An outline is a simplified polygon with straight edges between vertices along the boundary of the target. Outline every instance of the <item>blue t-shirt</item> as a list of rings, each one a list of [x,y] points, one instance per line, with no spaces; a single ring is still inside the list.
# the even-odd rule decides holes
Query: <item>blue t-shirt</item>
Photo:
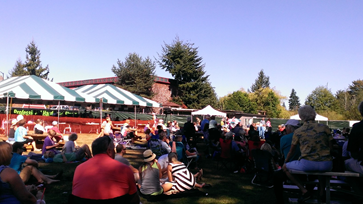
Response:
[[[18,172],[19,175],[22,169],[22,164],[26,161],[27,157],[20,155],[17,153],[13,153],[13,154],[9,167],[13,168],[14,170]]]
[[[280,149],[283,154],[285,159],[286,159],[288,153],[289,153],[291,146],[293,133],[292,133],[285,135],[281,137],[280,142]],[[296,160],[298,160],[301,155],[299,145],[296,146],[295,150],[294,154],[293,154],[288,162]]]
[[[26,140],[23,136],[27,135],[27,129],[25,127],[21,126],[19,126],[16,130],[14,134],[14,138],[16,142],[25,142]]]

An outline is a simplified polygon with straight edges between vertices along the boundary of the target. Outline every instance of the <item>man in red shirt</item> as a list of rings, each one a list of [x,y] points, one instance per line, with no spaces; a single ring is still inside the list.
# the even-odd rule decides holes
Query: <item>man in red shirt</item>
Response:
[[[73,179],[72,194],[69,203],[138,203],[140,202],[133,174],[130,168],[126,165],[118,161],[114,160],[115,154],[114,145],[112,141],[109,137],[100,137],[93,141],[92,146],[92,150],[94,157],[83,163],[76,168]]]

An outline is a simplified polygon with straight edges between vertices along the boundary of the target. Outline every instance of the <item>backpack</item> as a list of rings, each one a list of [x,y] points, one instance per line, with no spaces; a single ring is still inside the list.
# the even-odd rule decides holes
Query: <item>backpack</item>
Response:
[[[149,146],[152,151],[156,156],[156,158],[159,158],[162,154],[162,145],[160,140],[158,139],[150,139],[149,142]]]

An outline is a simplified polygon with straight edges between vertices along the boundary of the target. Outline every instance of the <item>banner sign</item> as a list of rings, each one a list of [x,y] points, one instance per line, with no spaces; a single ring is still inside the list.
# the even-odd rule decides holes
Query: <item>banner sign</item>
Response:
[[[57,116],[58,112],[58,110],[37,109],[30,109],[16,108],[12,108],[11,111],[12,114],[27,115],[32,115],[51,116]],[[64,110],[59,110],[59,114],[61,118],[62,116],[73,117],[77,117],[79,116],[79,112],[78,111]]]

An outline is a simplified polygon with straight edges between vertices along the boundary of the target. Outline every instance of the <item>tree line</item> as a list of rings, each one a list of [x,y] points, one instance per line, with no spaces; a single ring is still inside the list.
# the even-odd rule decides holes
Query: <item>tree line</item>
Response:
[[[158,65],[164,70],[170,73],[173,77],[177,84],[177,92],[175,92],[170,101],[194,109],[199,109],[209,105],[217,109],[241,111],[247,113],[262,113],[272,118],[289,118],[291,115],[296,114],[298,109],[301,105],[300,100],[294,87],[288,99],[288,110],[284,101],[288,98],[281,95],[277,90],[270,88],[270,84],[269,77],[265,75],[263,70],[260,71],[255,81],[246,92],[243,88],[225,96],[218,98],[205,70],[206,65],[203,62],[203,58],[199,56],[198,49],[193,43],[181,41],[177,36],[170,44],[164,43],[161,52],[157,58],[143,57],[135,53],[129,53],[123,61],[118,58],[116,64],[111,67],[112,71],[119,79],[116,85],[131,92],[151,99],[153,95],[152,87],[154,83],[156,65]],[[357,108],[358,104],[363,100],[363,80],[358,79],[352,82],[346,90],[339,90],[334,94],[326,87],[320,86],[313,90],[308,96],[303,104],[313,106],[318,113],[327,117],[331,120],[358,120],[361,118]],[[35,75],[48,80],[49,66],[42,67],[40,56],[40,51],[33,41],[26,48],[26,61],[17,60],[13,69],[9,71],[9,76]]]

